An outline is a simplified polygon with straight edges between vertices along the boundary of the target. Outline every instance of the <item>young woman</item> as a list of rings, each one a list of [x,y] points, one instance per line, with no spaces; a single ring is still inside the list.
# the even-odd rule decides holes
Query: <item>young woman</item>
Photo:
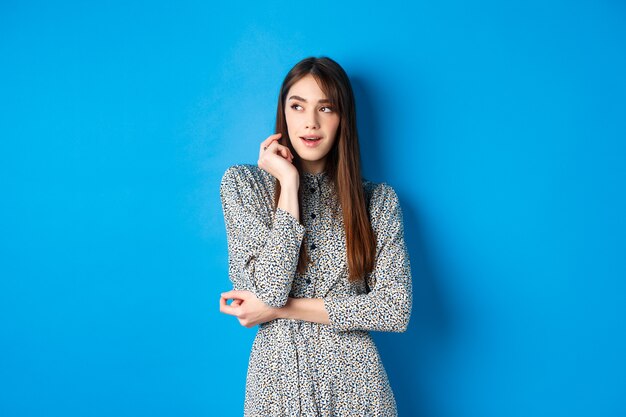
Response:
[[[384,368],[369,331],[404,332],[408,325],[412,304],[410,263],[403,236],[402,214],[397,195],[387,183],[373,183],[362,178],[354,99],[350,81],[342,68],[330,58],[307,58],[296,64],[287,75],[280,90],[276,120],[276,132],[260,144],[258,165],[236,165],[228,168],[222,179],[220,191],[227,234],[229,257],[229,273],[234,289],[221,295],[220,311],[234,316],[246,327],[259,326],[249,359],[244,410],[245,416],[397,416],[395,400]]]

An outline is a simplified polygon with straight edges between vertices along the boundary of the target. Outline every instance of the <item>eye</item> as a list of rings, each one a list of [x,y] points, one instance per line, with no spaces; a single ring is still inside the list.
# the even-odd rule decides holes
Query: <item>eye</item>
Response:
[[[295,110],[301,110],[302,108],[303,107],[298,104],[293,103],[290,107]]]
[[[320,109],[322,112],[329,113],[333,112],[335,110],[331,107],[329,106],[325,106]]]

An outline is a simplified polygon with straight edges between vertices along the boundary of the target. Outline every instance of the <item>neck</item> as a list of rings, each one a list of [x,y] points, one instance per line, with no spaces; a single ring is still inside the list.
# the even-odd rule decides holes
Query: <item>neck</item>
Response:
[[[314,162],[301,160],[303,171],[310,174],[318,174],[324,171],[325,169],[325,160],[315,161]]]

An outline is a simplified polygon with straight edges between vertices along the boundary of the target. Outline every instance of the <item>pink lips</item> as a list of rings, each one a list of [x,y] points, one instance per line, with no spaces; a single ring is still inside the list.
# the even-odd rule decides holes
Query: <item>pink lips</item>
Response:
[[[300,137],[304,144],[308,147],[316,147],[321,141],[321,136],[313,135],[306,135],[308,136],[304,136]],[[312,141],[311,141],[306,139],[317,139]]]

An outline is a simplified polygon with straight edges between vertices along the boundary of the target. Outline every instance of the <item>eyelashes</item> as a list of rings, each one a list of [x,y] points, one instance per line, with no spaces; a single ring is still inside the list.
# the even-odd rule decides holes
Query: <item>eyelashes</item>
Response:
[[[324,113],[330,113],[334,112],[334,108],[331,106],[324,106],[319,109]],[[302,106],[294,103],[295,104],[290,105],[290,109],[291,108],[297,111],[302,109]]]

